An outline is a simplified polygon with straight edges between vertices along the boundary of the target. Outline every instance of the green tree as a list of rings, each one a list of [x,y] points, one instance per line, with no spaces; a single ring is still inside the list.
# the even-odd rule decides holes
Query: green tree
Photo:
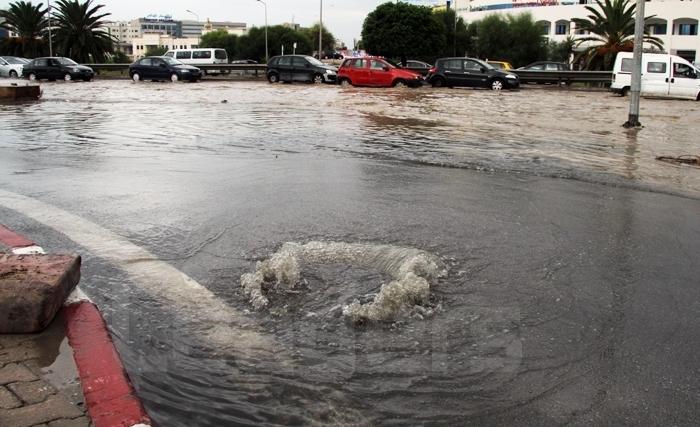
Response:
[[[42,55],[46,48],[46,44],[43,38],[45,32],[47,28],[47,9],[44,8],[42,2],[34,6],[31,2],[19,1],[10,4],[8,10],[0,10],[0,16],[4,21],[0,23],[0,27],[13,32],[17,34],[17,38],[6,38],[1,41],[0,48],[4,53],[24,57],[33,58]]]
[[[335,51],[335,46],[336,40],[334,35],[323,25],[322,34],[322,50],[327,53]],[[316,24],[309,28],[304,28],[300,30],[306,35],[309,40],[314,51],[318,51],[319,39],[319,24]]]
[[[111,56],[108,60],[107,62],[117,64],[124,64],[132,62],[129,58],[123,51],[117,50]]]
[[[384,3],[368,14],[363,23],[362,36],[363,45],[369,53],[382,56],[400,58],[403,63],[409,58],[417,58],[434,59],[439,52],[444,52],[446,45],[446,30],[445,25],[434,17],[431,8],[399,2],[400,3]]]
[[[634,46],[634,33],[636,10],[636,4],[627,0],[595,0],[596,5],[584,7],[590,14],[587,19],[579,18],[572,19],[577,29],[586,31],[591,34],[577,39],[577,45],[585,48],[577,57],[577,62],[581,61],[585,69],[602,70],[611,70],[614,60],[618,52],[632,51]],[[645,30],[644,41],[659,49],[663,49],[663,42],[658,38],[649,35]],[[646,21],[654,16],[645,18]]]
[[[445,29],[445,38],[446,42],[444,51],[438,53],[438,56],[446,57],[455,56],[465,56],[473,50],[472,41],[474,35],[461,16],[456,19],[456,12],[452,9],[447,10],[441,10],[434,12],[434,17]]]
[[[202,36],[199,46],[205,48],[220,48],[226,50],[228,58],[231,59],[237,58],[239,53],[239,40],[238,35],[230,34],[225,30],[221,29],[216,31],[210,32]]]
[[[490,15],[471,24],[475,29],[476,38],[475,49],[475,55],[485,59],[510,61],[516,67],[526,65],[534,61],[545,59],[547,55],[547,41],[541,34],[541,29],[533,20],[529,13],[514,15]]]
[[[283,44],[285,54],[291,54],[293,50],[293,43],[297,43],[296,53],[309,55],[313,52],[313,48],[309,39],[304,33],[285,26],[278,25],[268,27],[268,35],[269,53],[270,57],[281,54]],[[251,59],[260,62],[264,61],[265,57],[265,31],[263,27],[254,27],[245,35],[239,38],[240,57],[244,59]]]
[[[80,63],[91,62],[102,62],[106,59],[107,53],[113,52],[113,47],[116,40],[103,29],[105,23],[104,18],[111,14],[99,12],[105,6],[101,5],[92,6],[93,0],[86,0],[83,4],[78,0],[58,0],[57,7],[54,17],[57,27],[55,39],[58,53]]]
[[[168,50],[169,49],[165,46],[149,46],[146,51],[145,56],[163,56]]]
[[[576,45],[576,40],[572,36],[568,36],[567,38],[560,42],[550,41],[547,46],[547,59],[553,61],[560,62],[564,62],[570,65],[572,54],[574,53],[574,49]]]

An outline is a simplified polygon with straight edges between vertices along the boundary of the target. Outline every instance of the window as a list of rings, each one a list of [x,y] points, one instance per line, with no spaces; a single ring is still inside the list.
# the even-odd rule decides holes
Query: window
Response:
[[[210,59],[211,57],[211,51],[193,51],[192,54],[192,58],[195,59]]]
[[[663,35],[667,34],[667,24],[654,24],[649,27],[649,32],[654,35]]]
[[[291,66],[292,64],[292,58],[288,56],[282,56],[284,57],[280,57],[278,63],[279,66]]]
[[[545,64],[545,70],[548,71],[559,71],[559,67],[558,64],[557,64],[547,63],[549,64]]]
[[[151,59],[149,58],[144,58],[146,59],[142,59],[139,63],[139,65],[144,66],[152,66],[153,64]]]
[[[458,59],[451,59],[453,60],[448,60],[444,61],[444,68],[448,70],[457,71],[462,71],[462,61]]]
[[[526,70],[531,70],[540,71],[544,70],[544,64],[536,64],[526,68],[528,69]]]
[[[370,64],[370,68],[373,70],[383,70],[386,65],[382,61],[376,60],[371,60]]]
[[[293,57],[292,58],[292,63],[295,68],[302,68],[307,67],[308,63],[303,57],[295,56]]]
[[[175,52],[170,51],[169,52],[165,52],[167,53],[163,56],[169,57],[173,57],[174,53]]]
[[[647,66],[647,72],[652,73],[666,73],[666,63],[664,62],[649,62]]]
[[[695,24],[679,24],[678,27],[678,35],[690,35],[692,36],[697,35],[697,25]]]
[[[181,51],[176,53],[176,59],[191,59],[192,55],[192,52],[190,51]]]
[[[566,24],[556,24],[555,30],[555,34],[558,35],[564,35],[568,33],[568,29]]]
[[[365,60],[363,59],[355,59],[350,62],[349,66],[353,68],[364,68],[365,64]]]
[[[629,58],[625,58],[627,59],[622,59],[621,70],[621,72],[631,73],[633,68],[633,59]]]
[[[224,60],[228,59],[227,57],[227,53],[225,50],[219,49],[215,51],[215,58],[217,59]]]
[[[480,71],[481,67],[476,61],[466,60],[464,62],[464,69],[468,71]]]
[[[34,64],[35,66],[44,67],[48,66],[48,60],[46,59],[37,59]]]
[[[678,78],[685,78],[696,79],[697,77],[694,69],[688,65],[680,63],[673,63],[673,77]]]

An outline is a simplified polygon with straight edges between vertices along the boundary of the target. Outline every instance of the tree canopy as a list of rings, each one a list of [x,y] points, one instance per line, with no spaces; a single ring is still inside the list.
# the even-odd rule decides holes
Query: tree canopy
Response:
[[[43,54],[46,44],[43,38],[47,29],[47,10],[41,2],[35,5],[30,2],[21,1],[17,1],[10,4],[7,10],[0,10],[0,16],[3,20],[0,27],[16,33],[18,38],[4,38],[1,43],[0,48],[1,53],[32,58]]]
[[[533,20],[529,12],[516,15],[491,15],[470,24],[476,36],[474,47],[474,55],[485,59],[510,61],[516,67],[526,65],[532,62],[547,58],[547,41],[541,34],[541,29]]]
[[[286,26],[279,25],[268,27],[268,35],[269,55],[270,57],[281,54],[283,44],[285,54],[291,54],[293,51],[293,43],[297,43],[296,53],[310,55],[313,51],[311,41],[304,32],[295,30]],[[251,59],[262,63],[265,59],[265,31],[264,27],[254,27],[245,35],[239,37],[239,57],[243,59]]]
[[[111,53],[116,40],[103,29],[105,23],[104,19],[111,13],[101,13],[102,5],[93,5],[93,0],[87,0],[81,4],[80,0],[58,0],[57,7],[54,17],[57,28],[55,33],[56,53],[70,58],[80,63],[95,61],[100,63],[106,59],[106,53]]]
[[[230,34],[225,30],[222,29],[210,32],[202,36],[200,40],[199,46],[203,48],[220,48],[226,50],[228,58],[231,59],[237,58],[239,53],[239,37],[234,34]]]

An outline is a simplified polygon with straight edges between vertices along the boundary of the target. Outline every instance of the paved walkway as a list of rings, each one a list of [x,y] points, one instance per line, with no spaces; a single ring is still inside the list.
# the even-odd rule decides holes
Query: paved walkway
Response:
[[[51,427],[86,427],[92,425],[87,414],[71,350],[67,343],[63,329],[63,321],[59,315],[45,332],[33,335],[0,335],[0,427],[30,427],[34,426]]]

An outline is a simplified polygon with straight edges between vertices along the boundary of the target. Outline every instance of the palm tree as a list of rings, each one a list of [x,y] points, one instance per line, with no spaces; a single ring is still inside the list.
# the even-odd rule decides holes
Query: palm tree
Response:
[[[42,37],[47,28],[47,22],[46,17],[47,9],[43,8],[43,4],[33,5],[29,2],[21,1],[17,1],[10,4],[8,10],[0,10],[0,18],[4,19],[4,22],[0,23],[0,27],[10,31],[16,33],[17,37],[3,39],[2,44],[2,50],[13,55],[33,58],[41,54],[44,49],[45,43]]]
[[[634,46],[634,37],[636,5],[628,0],[604,0],[604,4],[601,0],[595,0],[596,6],[586,6],[585,8],[591,13],[587,19],[575,18],[571,21],[575,23],[577,30],[585,30],[589,36],[576,39],[577,46],[591,42],[590,46],[585,46],[582,52],[577,55],[577,61],[583,61],[585,69],[607,70],[612,69],[613,62],[618,52],[632,51]],[[658,38],[650,36],[645,30],[644,41],[658,48],[663,48],[663,42]],[[652,18],[648,16],[645,20]]]
[[[114,38],[101,28],[106,24],[103,20],[109,13],[98,13],[105,6],[101,5],[93,6],[91,0],[86,0],[83,4],[78,0],[57,0],[57,11],[54,15],[56,29],[55,38],[57,52],[80,63],[84,63],[92,61],[100,62],[106,60],[106,53],[113,53]]]

